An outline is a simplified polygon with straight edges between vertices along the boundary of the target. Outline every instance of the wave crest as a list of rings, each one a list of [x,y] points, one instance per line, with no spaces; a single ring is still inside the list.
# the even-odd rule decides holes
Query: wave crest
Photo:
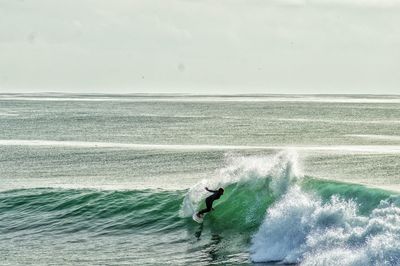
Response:
[[[208,195],[204,187],[214,188],[225,187],[224,201],[226,201],[233,192],[238,193],[245,191],[247,193],[253,193],[259,197],[263,196],[267,197],[272,192],[273,196],[278,197],[286,192],[288,188],[303,176],[299,166],[297,153],[293,151],[284,151],[272,156],[238,156],[226,155],[226,166],[217,172],[215,178],[204,179],[189,189],[182,204],[180,213],[181,217],[190,217],[200,208],[204,198]]]

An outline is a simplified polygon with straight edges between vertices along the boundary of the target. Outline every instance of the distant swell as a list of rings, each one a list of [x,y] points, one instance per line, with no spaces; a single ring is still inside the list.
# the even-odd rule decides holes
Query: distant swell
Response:
[[[219,145],[197,144],[154,144],[132,143],[105,142],[91,141],[68,141],[46,140],[30,140],[8,139],[0,139],[0,146],[21,146],[44,147],[52,147],[87,148],[112,148],[121,149],[144,150],[181,150],[185,151],[189,150],[194,151],[205,151],[216,150],[220,151],[239,150],[271,150],[276,151],[289,149],[301,151],[316,151],[332,153],[367,153],[390,154],[400,154],[400,145],[319,145],[275,146],[257,145],[253,146],[249,145]]]

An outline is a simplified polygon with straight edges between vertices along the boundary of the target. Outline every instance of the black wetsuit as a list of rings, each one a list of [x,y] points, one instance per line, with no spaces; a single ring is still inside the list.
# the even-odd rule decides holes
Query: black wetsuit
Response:
[[[199,211],[197,215],[199,216],[203,214],[211,211],[212,209],[212,205],[214,200],[216,200],[220,198],[222,194],[218,191],[212,191],[214,190],[205,189],[208,191],[213,193],[213,194],[205,199],[206,204],[206,208],[200,211]]]

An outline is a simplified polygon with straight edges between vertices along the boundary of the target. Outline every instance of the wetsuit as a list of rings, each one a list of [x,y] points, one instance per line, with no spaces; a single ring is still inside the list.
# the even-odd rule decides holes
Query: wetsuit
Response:
[[[218,191],[217,191],[206,189],[208,191],[213,193],[213,194],[205,199],[206,204],[206,208],[198,212],[197,216],[203,215],[203,214],[211,211],[212,209],[212,205],[214,200],[216,200],[220,198],[222,194]]]

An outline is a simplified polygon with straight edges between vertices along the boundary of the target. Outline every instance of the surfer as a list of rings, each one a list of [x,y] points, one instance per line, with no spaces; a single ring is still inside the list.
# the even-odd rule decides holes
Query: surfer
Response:
[[[212,207],[214,200],[218,200],[223,194],[224,193],[224,189],[222,188],[217,189],[219,190],[211,190],[206,187],[205,188],[205,189],[213,194],[205,199],[206,204],[206,208],[198,212],[196,215],[200,218],[204,215],[203,214],[211,211],[214,210]]]

